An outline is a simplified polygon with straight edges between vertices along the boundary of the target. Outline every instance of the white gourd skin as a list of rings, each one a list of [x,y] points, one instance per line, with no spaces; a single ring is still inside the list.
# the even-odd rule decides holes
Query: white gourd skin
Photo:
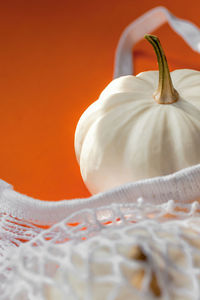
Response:
[[[123,76],[112,81],[104,90],[101,94],[98,100],[88,107],[81,117],[78,123],[75,134],[75,151],[80,167],[82,177],[87,187],[92,194],[99,193],[123,184],[149,178],[171,174],[181,169],[200,163],[200,72],[194,70],[182,69],[170,73],[173,84],[179,95],[178,101],[171,104],[158,104],[154,99],[153,95],[158,85],[159,71],[150,71],[141,73],[136,76]]]

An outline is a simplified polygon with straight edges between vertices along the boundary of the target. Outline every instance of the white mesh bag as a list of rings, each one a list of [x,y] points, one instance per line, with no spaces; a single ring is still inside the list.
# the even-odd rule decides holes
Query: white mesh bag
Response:
[[[1,278],[0,291],[1,299],[31,300],[89,299],[97,300],[102,299],[182,299],[199,299],[200,295],[200,241],[199,237],[200,231],[200,207],[198,203],[186,204],[179,206],[173,201],[158,205],[145,203],[141,198],[134,203],[124,204],[114,204],[107,206],[90,209],[84,209],[71,215],[54,225],[49,229],[42,229],[38,233],[34,227],[29,227],[30,233],[36,236],[19,247],[8,247],[0,263],[0,273]],[[27,235],[28,222],[25,230]],[[18,226],[17,236],[20,231]]]
[[[124,185],[104,193],[96,195],[86,199],[74,199],[69,201],[51,202],[30,198],[13,190],[12,186],[0,180],[0,300],[80,300],[158,299],[191,300],[200,299],[200,207],[198,201],[200,197],[200,164],[167,176],[144,180]],[[121,37],[117,48],[114,77],[132,73],[132,47],[148,31],[149,33],[167,21],[174,30],[184,38],[194,51],[200,52],[200,31],[194,24],[174,17],[169,11],[162,7],[157,7],[136,20],[126,28]]]

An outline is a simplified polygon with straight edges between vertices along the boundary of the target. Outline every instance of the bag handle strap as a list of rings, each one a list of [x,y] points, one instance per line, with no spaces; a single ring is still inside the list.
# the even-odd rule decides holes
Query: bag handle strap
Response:
[[[150,33],[165,23],[168,22],[172,29],[185,40],[186,43],[196,52],[200,53],[200,31],[198,27],[191,22],[176,17],[164,7],[160,6],[150,10],[138,18],[125,28],[125,30],[123,31],[118,43],[115,56],[114,69],[114,78],[116,78],[125,75],[132,75],[134,71],[134,65],[132,55],[132,50],[135,44],[143,38],[146,33]]]

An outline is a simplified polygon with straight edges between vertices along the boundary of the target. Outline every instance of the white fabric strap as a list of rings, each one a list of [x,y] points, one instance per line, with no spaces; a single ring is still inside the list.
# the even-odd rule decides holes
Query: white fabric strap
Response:
[[[114,203],[125,205],[136,202],[138,198],[143,198],[143,201],[150,202],[153,204],[161,204],[170,200],[173,200],[183,204],[200,199],[200,165],[196,165],[167,176],[149,179],[127,184],[112,190],[84,199],[77,199],[54,202],[38,200],[21,194],[13,190],[11,185],[0,179],[0,213],[6,213],[18,218],[22,218],[26,220],[31,220],[36,223],[43,224],[52,224],[59,221],[75,212],[82,210],[80,209],[95,208],[110,205]],[[149,33],[168,21],[171,26],[177,33],[181,35],[194,51],[200,52],[200,32],[198,28],[190,22],[176,18],[164,7],[158,7],[151,10],[142,16],[127,27],[121,37],[116,51],[115,72],[115,77],[133,73],[132,54],[132,49],[135,43],[143,37],[145,33]]]
[[[134,67],[132,55],[132,51],[135,44],[141,40],[146,33],[151,33],[159,27],[165,23],[168,22],[172,29],[183,38],[188,45],[196,52],[200,53],[200,30],[194,24],[190,22],[176,17],[172,14],[164,7],[156,7],[143,15],[126,27],[122,34],[118,44],[115,57],[114,72],[114,78],[116,78],[125,75],[132,75],[134,71]]]
[[[98,194],[88,198],[68,200],[59,201],[55,202],[38,200],[19,193],[15,191],[5,183],[1,182],[0,189],[0,212],[4,212],[18,218],[22,218],[26,220],[31,220],[35,223],[50,225],[55,223],[70,215],[83,209],[91,208],[96,208],[104,206],[108,206],[114,203],[125,205],[136,202],[139,198],[143,199],[143,203],[146,202],[159,205],[173,199],[175,202],[184,204],[200,199],[200,164],[192,167],[185,169],[171,175],[149,179],[123,185],[112,190]]]

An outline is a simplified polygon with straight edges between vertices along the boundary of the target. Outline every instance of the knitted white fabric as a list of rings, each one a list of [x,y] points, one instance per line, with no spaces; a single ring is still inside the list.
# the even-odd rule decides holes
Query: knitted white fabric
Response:
[[[123,185],[112,190],[92,196],[88,198],[68,200],[65,200],[54,202],[38,200],[19,193],[13,190],[12,186],[3,181],[0,182],[0,210],[2,213],[6,213],[14,217],[20,218],[31,221],[36,224],[45,225],[51,225],[61,220],[65,217],[73,213],[82,209],[100,207],[114,203],[125,204],[129,204],[137,201],[138,198],[142,197],[146,203],[159,204],[167,202],[169,200],[173,200],[179,203],[188,203],[200,199],[200,165],[197,165],[167,176],[153,178]]]
[[[2,180],[0,182],[0,300],[36,300],[84,299],[89,300],[152,299],[156,298],[163,299],[200,299],[200,252],[199,232],[200,208],[198,202],[193,202],[200,199],[200,164],[167,176],[149,179],[127,184],[106,192],[84,199],[63,200],[58,202],[43,201],[26,196],[14,191],[11,185]],[[193,24],[175,17],[161,6],[150,11],[128,26],[122,35],[116,52],[115,77],[132,73],[132,57],[131,52],[135,42],[142,38],[145,33],[149,33],[167,21],[175,31],[183,37],[193,50],[200,52],[200,33],[198,28]],[[136,245],[142,259],[130,256],[130,252]],[[139,280],[135,274],[140,274]]]

